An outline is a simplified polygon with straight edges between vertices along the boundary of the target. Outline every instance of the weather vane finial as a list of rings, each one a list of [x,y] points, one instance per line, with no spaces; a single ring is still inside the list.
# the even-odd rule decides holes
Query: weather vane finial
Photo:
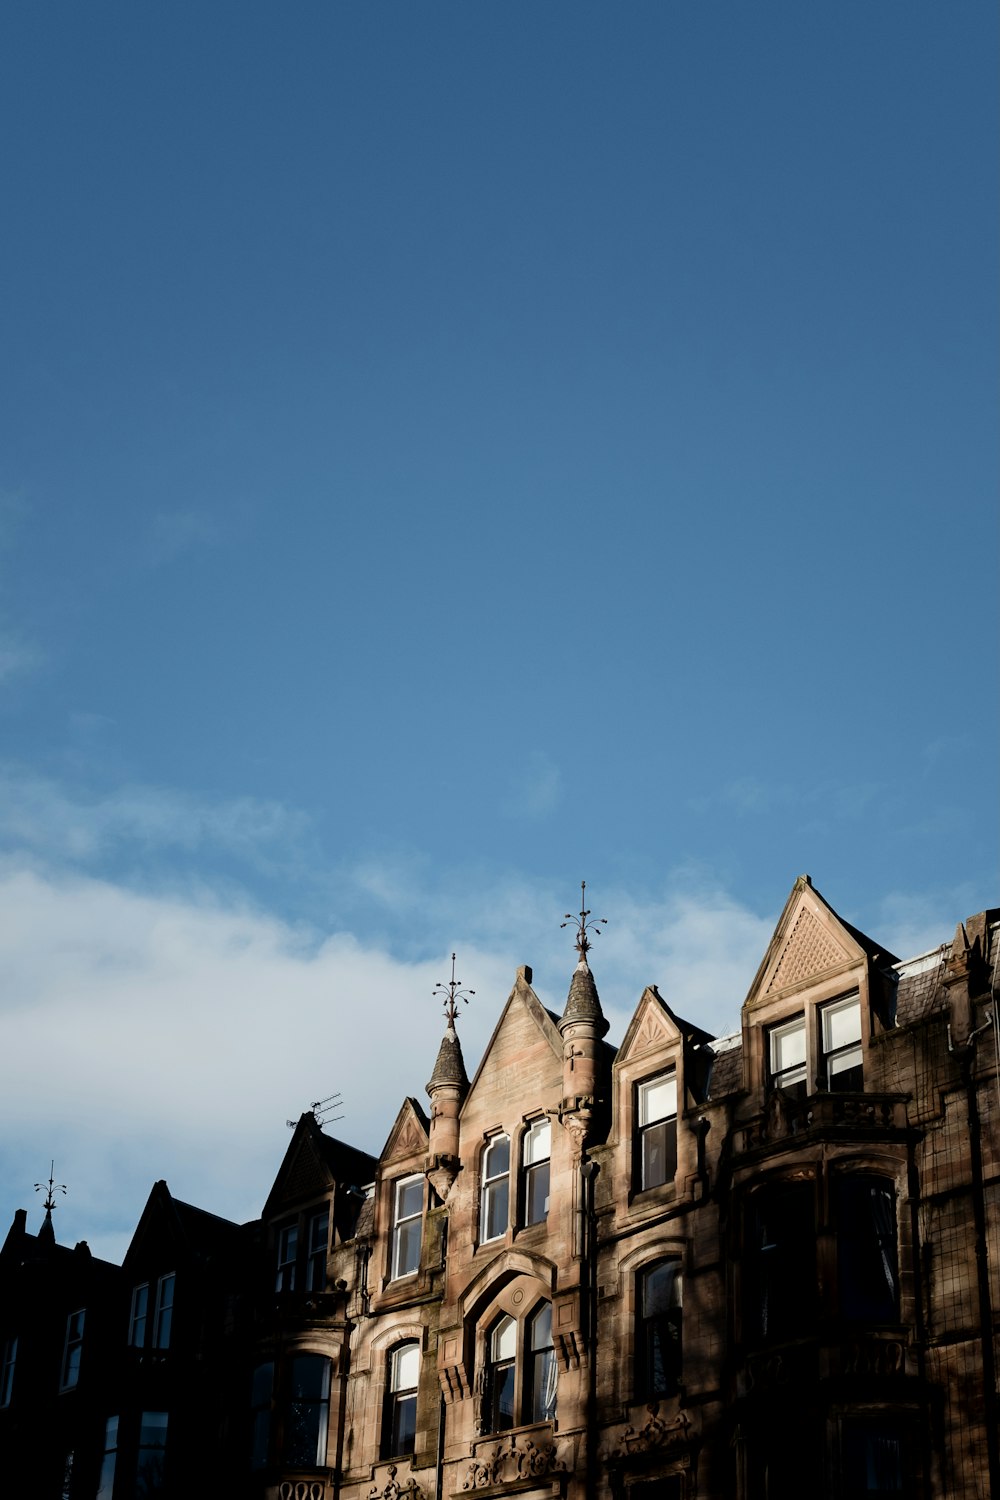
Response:
[[[50,1177],[47,1183],[38,1183],[34,1185],[36,1191],[43,1191],[46,1195],[43,1206],[48,1214],[57,1207],[54,1197],[54,1192],[60,1192],[65,1195],[67,1190],[65,1184],[57,1184],[54,1180],[54,1159],[50,1163]]]
[[[471,989],[466,990],[461,987],[461,981],[457,980],[455,975],[456,955],[453,951],[451,958],[452,966],[451,979],[447,984],[440,982],[435,986],[432,993],[436,994],[440,991],[444,996],[444,1012],[450,1025],[454,1023],[458,1010],[457,1001],[461,1000],[467,1004],[470,996],[474,995],[475,991]]]
[[[577,918],[570,913],[565,914],[567,919],[560,925],[562,929],[575,922],[577,930],[576,939],[576,947],[582,961],[586,961],[586,955],[592,945],[591,940],[587,933],[592,932],[595,937],[600,935],[599,926],[606,925],[607,919],[603,918],[590,921],[591,911],[585,907],[585,894],[586,882],[581,880],[581,909]]]

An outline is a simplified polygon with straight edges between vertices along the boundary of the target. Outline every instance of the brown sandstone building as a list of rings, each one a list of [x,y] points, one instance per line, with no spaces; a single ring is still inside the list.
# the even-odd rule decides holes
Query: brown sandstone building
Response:
[[[903,963],[842,920],[804,877],[797,881],[743,1007],[741,1033],[719,1040],[675,1014],[653,986],[644,992],[618,1049],[609,1046],[582,914],[576,967],[561,1016],[545,1010],[521,969],[474,1078],[467,1078],[449,993],[446,1031],[426,1089],[431,1109],[405,1099],[378,1161],[327,1136],[309,1113],[300,1120],[259,1222],[238,1227],[178,1202],[158,1183],[121,1270],[56,1246],[50,1229],[32,1237],[19,1214],[0,1256],[0,1473],[23,1477],[38,1500],[233,1494],[253,1500],[504,1500],[858,1500],[889,1496],[973,1500],[1000,1492],[996,1385],[1000,1166],[998,1036],[994,989],[1000,942],[1000,911],[980,912],[939,948]]]

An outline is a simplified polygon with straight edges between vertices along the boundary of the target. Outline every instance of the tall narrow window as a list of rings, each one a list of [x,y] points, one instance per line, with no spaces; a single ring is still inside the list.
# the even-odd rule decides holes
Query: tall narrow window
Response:
[[[329,1235],[329,1210],[325,1208],[320,1212],[315,1213],[310,1216],[307,1227],[306,1290],[319,1292],[325,1290],[327,1271],[327,1254]]]
[[[152,1496],[160,1494],[164,1487],[168,1416],[167,1412],[141,1412],[136,1469],[136,1486],[135,1493],[139,1496]]]
[[[489,1359],[487,1371],[488,1430],[495,1433],[506,1430],[515,1424],[517,1325],[513,1318],[505,1315],[495,1326],[489,1338]]]
[[[676,1395],[680,1381],[682,1344],[682,1275],[679,1261],[663,1260],[641,1272],[638,1288],[638,1322],[636,1344],[637,1366],[637,1395],[648,1400]]]
[[[763,1188],[752,1196],[748,1213],[743,1271],[744,1279],[743,1311],[746,1334],[750,1342],[775,1343],[790,1341],[810,1329],[815,1316],[817,1298],[814,1196],[812,1184],[804,1182],[781,1182]]]
[[[5,1341],[2,1347],[2,1355],[0,1355],[0,1409],[8,1408],[11,1404],[17,1353],[18,1339],[14,1337]]]
[[[524,1414],[533,1422],[550,1421],[555,1418],[557,1387],[557,1366],[552,1337],[552,1308],[550,1302],[543,1302],[530,1317],[528,1324],[527,1384]]]
[[[325,1464],[326,1456],[330,1387],[330,1360],[320,1355],[306,1354],[297,1356],[291,1361],[289,1397],[284,1430],[284,1461],[289,1467],[318,1468]]]
[[[391,1275],[393,1279],[411,1274],[419,1268],[422,1236],[422,1220],[424,1196],[424,1179],[420,1176],[414,1176],[395,1183],[394,1202]]]
[[[269,1461],[271,1416],[274,1376],[274,1364],[270,1360],[260,1364],[254,1369],[251,1388],[251,1469],[256,1470],[266,1467]]]
[[[874,1323],[895,1323],[898,1319],[898,1270],[895,1190],[891,1181],[873,1176],[848,1174],[836,1178],[837,1258],[840,1313],[845,1318]]]
[[[804,1016],[800,1016],[785,1024],[773,1028],[768,1032],[769,1048],[770,1082],[772,1087],[779,1088],[797,1097],[805,1098],[807,1090],[806,1033]]]
[[[506,1135],[497,1135],[490,1140],[483,1157],[483,1175],[480,1237],[483,1242],[503,1236],[508,1228],[509,1211],[510,1142]]]
[[[550,1122],[547,1118],[531,1123],[524,1136],[522,1147],[523,1173],[523,1201],[524,1223],[528,1225],[540,1222],[547,1217],[549,1205],[550,1167],[550,1143],[551,1133]]]
[[[844,1500],[886,1500],[890,1497],[912,1492],[906,1477],[906,1451],[901,1434],[890,1426],[872,1421],[845,1419],[842,1430],[842,1461],[844,1481],[843,1492]]]
[[[669,1073],[638,1085],[638,1107],[640,1163],[640,1184],[642,1189],[657,1187],[674,1179],[677,1161],[677,1086],[675,1073]]]
[[[154,1324],[154,1348],[161,1350],[169,1349],[171,1338],[175,1283],[176,1277],[171,1273],[162,1277],[158,1280]]]
[[[296,1266],[298,1250],[298,1224],[285,1225],[279,1232],[276,1276],[275,1287],[276,1291],[294,1291],[296,1286]]]
[[[115,1415],[107,1418],[103,1455],[96,1500],[112,1500],[117,1456],[119,1416]]]
[[[70,1314],[67,1320],[60,1384],[60,1390],[65,1391],[73,1389],[78,1384],[84,1332],[85,1309]]]
[[[829,1091],[859,1091],[863,1089],[863,1059],[860,997],[856,995],[822,1006],[821,1012],[823,1075]]]
[[[409,1455],[414,1452],[416,1427],[417,1397],[420,1363],[419,1347],[416,1341],[410,1341],[399,1346],[389,1354],[387,1387],[383,1429],[382,1457],[387,1458]]]
[[[131,1305],[128,1342],[130,1346],[141,1348],[145,1347],[149,1304],[149,1284],[142,1284],[133,1288]]]

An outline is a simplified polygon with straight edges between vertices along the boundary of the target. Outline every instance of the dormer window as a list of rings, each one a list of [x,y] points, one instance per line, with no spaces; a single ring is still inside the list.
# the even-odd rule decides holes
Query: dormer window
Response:
[[[770,1080],[772,1087],[779,1088],[797,1097],[806,1097],[807,1087],[806,1025],[804,1015],[799,1015],[788,1023],[771,1028],[769,1034],[769,1058]]]
[[[677,1085],[676,1072],[672,1071],[638,1085],[638,1116],[639,1128],[638,1145],[640,1190],[650,1189],[673,1181],[677,1164]]]
[[[860,1091],[863,1087],[863,1063],[861,1009],[859,994],[855,994],[823,1006],[820,1011],[823,1066],[822,1072],[827,1088],[831,1091]]]
[[[422,1176],[416,1175],[397,1181],[394,1190],[391,1278],[395,1279],[413,1274],[419,1268],[421,1248],[424,1189],[424,1180]]]

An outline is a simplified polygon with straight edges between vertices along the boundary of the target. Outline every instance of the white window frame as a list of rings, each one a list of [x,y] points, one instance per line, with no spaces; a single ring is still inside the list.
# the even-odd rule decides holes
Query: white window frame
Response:
[[[510,1221],[510,1166],[511,1156],[509,1135],[499,1132],[486,1140],[482,1158],[482,1180],[480,1214],[480,1243],[494,1242],[505,1237]],[[506,1210],[503,1215],[503,1226],[493,1234],[488,1233],[491,1204],[503,1191]],[[494,1150],[501,1144],[505,1144],[507,1149],[507,1166],[489,1176],[489,1159]]]
[[[791,1089],[802,1083],[806,1093],[811,1093],[809,1075],[809,1035],[805,1011],[800,1013],[785,1022],[769,1027],[767,1031],[768,1059],[768,1084],[770,1088]],[[780,1055],[779,1050],[782,1042],[798,1035],[802,1038],[802,1060],[780,1068],[776,1066]],[[802,1075],[789,1078],[789,1074]]]
[[[278,1230],[277,1245],[277,1260],[275,1282],[275,1290],[289,1292],[296,1290],[299,1235],[299,1225],[297,1219],[294,1223],[284,1225]]]
[[[640,1191],[663,1186],[673,1181],[676,1174],[676,1132],[678,1109],[677,1068],[672,1068],[637,1083],[638,1174]],[[649,1181],[652,1172],[648,1171],[646,1142],[659,1127],[668,1125],[672,1122],[674,1126],[674,1173],[665,1171],[661,1181]],[[665,1088],[668,1093],[666,1108],[655,1102],[655,1096]],[[672,1092],[672,1109],[669,1101]],[[664,1132],[664,1147],[667,1140]]]
[[[393,1206],[390,1279],[395,1280],[416,1274],[419,1270],[424,1204],[424,1177],[420,1174],[412,1174],[393,1183]],[[417,1256],[415,1265],[401,1266],[401,1253],[404,1243],[410,1243],[404,1232],[405,1228],[419,1221],[422,1229],[417,1239]],[[417,1210],[401,1214],[401,1201],[405,1190],[419,1185],[419,1206]]]
[[[849,1071],[855,1067],[864,1068],[863,1022],[860,992],[856,991],[819,1005],[819,1038],[822,1064],[821,1069],[823,1081],[828,1091],[835,1092],[831,1080],[837,1073]],[[847,1043],[836,1046],[832,1045],[832,1024],[834,1019],[852,1011],[856,1012],[857,1036]],[[838,1067],[835,1073],[831,1069],[831,1064],[836,1061],[842,1061],[856,1054],[856,1059],[847,1067]]]
[[[327,1261],[329,1249],[330,1211],[328,1203],[321,1209],[312,1211],[308,1214],[306,1225],[306,1291],[321,1292],[326,1289]]]
[[[548,1217],[551,1187],[551,1120],[546,1116],[529,1121],[521,1141],[522,1182],[521,1186],[523,1226],[544,1222]],[[544,1171],[546,1187],[543,1212],[530,1218],[529,1207],[534,1182]]]

